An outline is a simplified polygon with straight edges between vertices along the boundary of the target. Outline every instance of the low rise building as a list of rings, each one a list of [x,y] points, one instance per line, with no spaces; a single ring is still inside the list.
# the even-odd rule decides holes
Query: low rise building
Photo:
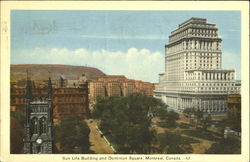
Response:
[[[95,81],[93,81],[89,82],[89,94],[90,108],[94,106],[93,105],[98,97],[113,96],[127,96],[134,93],[139,93],[144,94],[149,96],[153,96],[154,85],[153,83],[145,82],[139,80],[127,79],[125,76],[121,75],[108,75],[99,78]]]
[[[78,87],[61,87],[53,86],[52,96],[53,110],[53,121],[56,123],[61,120],[62,117],[66,115],[72,114],[76,114],[82,116],[83,118],[87,118],[89,117],[89,113],[88,90],[88,84],[86,81],[85,83]],[[11,111],[20,111],[24,113],[25,111],[25,87],[21,87],[13,86],[11,88]],[[44,97],[46,97],[47,93],[47,88],[48,87],[39,85],[38,87],[33,87],[32,92],[34,99],[34,100],[38,100]]]
[[[239,94],[230,94],[229,93],[227,102],[228,104],[228,110],[227,115],[228,113],[227,119],[228,117],[229,124],[232,129],[237,131],[240,132],[241,130],[241,95]]]

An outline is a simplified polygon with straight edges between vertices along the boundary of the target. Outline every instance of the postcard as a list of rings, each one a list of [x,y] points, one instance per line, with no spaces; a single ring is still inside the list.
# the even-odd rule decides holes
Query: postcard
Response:
[[[1,2],[1,63],[1,148],[0,161],[6,162],[31,161],[182,161],[221,161],[244,162],[248,161],[249,143],[249,47],[249,8],[247,2],[202,2],[198,1],[166,2],[155,1],[121,2],[88,1],[80,2],[55,1],[39,2],[6,2]]]

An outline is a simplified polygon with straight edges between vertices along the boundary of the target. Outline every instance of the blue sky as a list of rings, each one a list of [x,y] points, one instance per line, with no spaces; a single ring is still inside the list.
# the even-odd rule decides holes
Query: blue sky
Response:
[[[241,35],[241,22],[240,11],[104,11],[100,10],[96,11],[87,10],[83,11],[55,11],[15,10],[11,12],[11,64],[58,64],[81,65],[94,67],[98,68],[107,74],[122,74],[130,78],[153,82],[158,82],[158,74],[164,71],[164,46],[168,41],[168,37],[173,30],[177,28],[179,24],[192,17],[198,17],[207,18],[207,22],[216,24],[219,29],[219,34],[222,38],[222,66],[225,68],[236,68],[237,79],[240,79],[241,64]]]

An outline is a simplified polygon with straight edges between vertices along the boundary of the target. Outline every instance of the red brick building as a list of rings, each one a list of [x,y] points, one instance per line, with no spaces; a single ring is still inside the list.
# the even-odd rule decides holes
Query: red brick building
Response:
[[[154,84],[148,82],[144,82],[139,80],[127,79],[125,76],[121,75],[108,75],[99,78],[95,81],[93,81],[89,82],[89,95],[90,107],[92,107],[98,97],[113,96],[127,96],[134,93],[141,93],[149,96],[153,96]]]
[[[235,130],[239,132],[241,131],[241,95],[239,94],[229,94],[228,97],[228,102],[227,100],[228,106],[228,119],[231,127]]]
[[[79,87],[58,87],[54,86],[52,90],[53,115],[53,118],[54,122],[58,122],[64,115],[73,114],[81,115],[82,117],[87,118],[89,117],[89,111],[88,104],[89,106],[88,97],[88,85],[86,82],[85,84],[81,84],[83,85]],[[20,111],[24,112],[25,110],[25,87],[20,87],[12,86],[11,89],[11,111]],[[33,96],[39,98],[37,97],[41,98],[46,97],[47,93],[47,88],[45,87],[40,86],[38,87],[33,87],[32,92]]]

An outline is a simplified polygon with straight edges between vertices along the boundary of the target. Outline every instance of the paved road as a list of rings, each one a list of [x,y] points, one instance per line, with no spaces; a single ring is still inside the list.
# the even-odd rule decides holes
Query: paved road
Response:
[[[112,154],[114,153],[111,148],[107,143],[100,135],[100,134],[96,128],[96,123],[92,120],[93,122],[90,122],[91,120],[85,120],[88,125],[90,129],[90,141],[91,145],[90,149],[94,151],[97,154]]]

